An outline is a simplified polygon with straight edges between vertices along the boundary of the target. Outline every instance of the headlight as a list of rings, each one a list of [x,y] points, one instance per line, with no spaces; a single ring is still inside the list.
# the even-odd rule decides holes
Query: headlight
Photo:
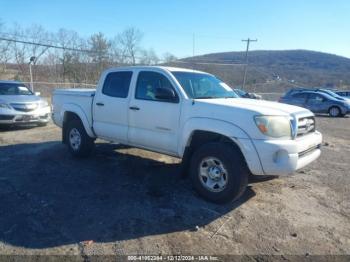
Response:
[[[290,117],[286,116],[255,116],[254,120],[259,130],[265,135],[271,137],[277,138],[286,137],[291,138],[292,134],[290,119]]]
[[[43,99],[40,103],[40,107],[43,107],[41,108],[46,107],[48,106],[48,102],[44,100]]]
[[[343,102],[343,105],[348,108],[350,108],[350,102]]]
[[[0,108],[11,109],[12,109],[11,106],[5,103],[0,103]]]

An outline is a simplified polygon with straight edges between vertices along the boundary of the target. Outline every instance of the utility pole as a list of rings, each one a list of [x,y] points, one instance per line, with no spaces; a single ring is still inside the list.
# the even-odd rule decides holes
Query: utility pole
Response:
[[[195,54],[195,33],[193,33],[193,41],[192,46],[193,47],[192,50],[193,48],[192,52],[193,50],[192,54],[194,58]]]
[[[30,75],[30,87],[32,92],[34,92],[33,77],[32,68],[32,64],[35,64],[36,57],[35,56],[31,56],[33,57],[30,57],[29,65]]]
[[[245,88],[247,74],[248,64],[248,54],[250,43],[251,42],[256,42],[259,40],[255,39],[254,40],[249,38],[247,39],[242,40],[242,42],[246,42],[247,44],[246,48],[245,61],[244,75],[242,87],[243,91]]]
[[[192,59],[194,62],[195,50],[195,33],[193,33],[193,37],[192,41],[193,39],[192,44]],[[195,64],[193,61],[192,69],[194,70],[195,68]]]

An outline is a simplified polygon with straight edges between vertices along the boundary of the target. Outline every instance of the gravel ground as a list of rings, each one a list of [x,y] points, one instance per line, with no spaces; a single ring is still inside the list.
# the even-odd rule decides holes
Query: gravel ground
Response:
[[[4,128],[0,129],[0,254],[36,254],[75,255],[85,261],[88,255],[111,254],[173,254],[216,255],[230,254],[241,255],[297,255],[305,257],[312,255],[350,255],[350,118],[339,118],[317,117],[318,128],[324,135],[323,153],[320,159],[293,176],[262,181],[252,180],[244,196],[236,203],[224,205],[211,204],[199,198],[192,190],[188,179],[181,178],[179,160],[158,154],[98,141],[94,155],[84,160],[73,159],[60,141],[61,136],[60,129],[51,124],[46,127]]]

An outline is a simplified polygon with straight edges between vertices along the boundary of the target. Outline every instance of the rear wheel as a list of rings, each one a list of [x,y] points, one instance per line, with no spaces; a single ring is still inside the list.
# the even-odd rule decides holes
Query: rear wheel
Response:
[[[94,148],[94,139],[93,139],[87,134],[83,125],[80,120],[75,119],[70,121],[67,125],[65,132],[66,132],[66,143],[68,146],[69,150],[72,154],[73,156],[80,157],[85,157],[89,155],[92,151]]]
[[[339,117],[341,115],[341,111],[339,107],[334,106],[330,108],[329,111],[329,115],[332,117]]]
[[[193,185],[196,191],[205,199],[216,203],[223,203],[236,200],[244,193],[248,182],[248,175],[249,173],[243,158],[238,150],[228,143],[208,143],[199,148],[192,156],[190,168],[190,174]]]

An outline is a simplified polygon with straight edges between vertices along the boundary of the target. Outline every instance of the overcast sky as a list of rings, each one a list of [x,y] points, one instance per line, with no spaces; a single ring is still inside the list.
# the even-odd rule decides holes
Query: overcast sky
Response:
[[[218,0],[118,0],[94,0],[34,0],[30,1],[22,0],[0,0],[1,8],[0,21],[10,27],[15,22],[23,26],[28,26],[34,24],[40,24],[50,31],[56,31],[60,28],[64,28],[77,31],[81,36],[88,36],[97,32],[102,32],[111,37],[126,28],[131,26],[136,27],[144,33],[142,44],[145,48],[152,48],[159,54],[169,51],[179,57],[183,57],[192,55],[193,34],[195,34],[195,54],[230,51],[244,51],[245,45],[241,40],[248,37],[257,38],[258,42],[252,44],[252,49],[274,50],[293,49],[304,49],[320,51],[350,57],[350,0],[344,0]]]

